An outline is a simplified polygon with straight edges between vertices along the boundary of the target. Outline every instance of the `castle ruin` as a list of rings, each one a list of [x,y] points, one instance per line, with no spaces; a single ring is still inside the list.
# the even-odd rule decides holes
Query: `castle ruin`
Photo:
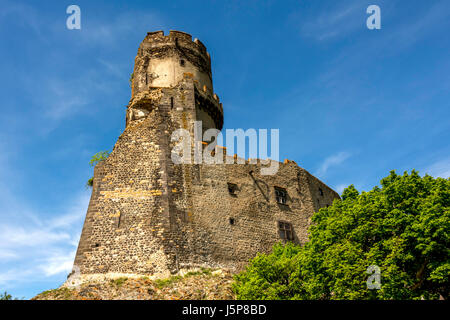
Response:
[[[174,164],[170,157],[174,143],[170,138],[173,131],[183,127],[193,133],[193,121],[202,121],[203,129],[215,128],[221,130],[223,126],[223,107],[213,89],[210,56],[202,43],[184,32],[172,31],[166,36],[163,31],[149,32],[138,49],[132,80],[132,96],[126,112],[126,127],[108,158],[97,164],[94,170],[93,189],[74,264],[84,275],[109,274],[167,275],[198,267],[221,268],[237,271],[259,252],[268,252],[276,241],[306,242],[312,214],[322,207],[329,205],[340,196],[318,179],[292,161],[286,160],[280,164],[276,175],[260,175],[260,161],[255,164],[247,160],[242,164]],[[224,155],[235,159],[235,155]]]

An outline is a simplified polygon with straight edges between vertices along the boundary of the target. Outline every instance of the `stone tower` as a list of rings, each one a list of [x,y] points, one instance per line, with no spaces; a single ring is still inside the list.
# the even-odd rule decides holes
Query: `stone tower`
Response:
[[[193,121],[202,121],[203,129],[214,128],[221,130],[223,125],[223,109],[218,97],[213,91],[210,55],[200,41],[183,32],[171,31],[168,36],[159,31],[149,33],[138,48],[132,80],[132,96],[127,109],[125,130],[118,139],[110,156],[95,167],[92,194],[74,264],[82,274],[132,274],[165,275],[196,267],[224,268],[237,271],[258,252],[267,252],[275,242],[288,240],[300,243],[306,242],[311,215],[321,207],[331,204],[339,195],[294,162],[287,160],[281,163],[277,175],[262,177],[259,173],[260,163],[210,165],[204,164],[174,164],[171,159],[172,142],[170,136],[175,130],[183,128],[193,133]]]
[[[204,130],[211,128],[221,129],[223,125],[223,110],[218,98],[213,91],[213,87],[210,56],[205,47],[198,39],[192,40],[191,35],[178,31],[172,31],[165,37],[163,31],[149,33],[140,46],[135,61],[135,65],[132,80],[132,99],[129,108],[127,120],[134,120],[144,118],[150,111],[144,97],[148,95],[152,88],[173,88],[178,87],[180,91],[189,91],[186,86],[180,85],[186,79],[192,79],[196,88],[195,107],[195,120],[202,121]],[[175,96],[171,94],[169,102],[172,109],[175,105]]]

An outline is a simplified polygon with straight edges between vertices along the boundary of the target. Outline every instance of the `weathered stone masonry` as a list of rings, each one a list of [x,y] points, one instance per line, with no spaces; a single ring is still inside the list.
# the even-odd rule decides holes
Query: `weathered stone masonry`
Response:
[[[172,31],[166,36],[160,31],[148,34],[139,47],[132,79],[132,97],[127,109],[125,129],[107,160],[99,163],[95,168],[92,194],[74,264],[79,267],[82,274],[95,274],[116,273],[165,275],[194,267],[214,267],[238,270],[258,252],[267,252],[275,242],[280,241],[280,221],[292,225],[293,241],[300,243],[307,241],[307,230],[313,212],[339,198],[338,194],[292,161],[281,162],[277,175],[260,176],[260,164],[225,164],[221,165],[191,164],[175,165],[170,156],[173,145],[169,138],[174,130],[184,128],[193,132],[193,121],[202,121],[204,130],[211,128],[223,129],[223,109],[218,97],[213,91],[210,56],[201,42],[182,32]],[[278,203],[276,199],[276,187],[285,191],[285,204]]]

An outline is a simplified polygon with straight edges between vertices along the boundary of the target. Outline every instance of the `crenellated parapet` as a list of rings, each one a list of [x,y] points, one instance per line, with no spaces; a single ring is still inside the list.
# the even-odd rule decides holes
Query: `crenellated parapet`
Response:
[[[200,54],[204,55],[209,61],[210,57],[206,48],[202,42],[196,38],[193,41],[191,35],[187,33],[180,31],[171,30],[168,35],[164,35],[164,32],[162,31],[148,32],[144,42],[150,43],[156,46],[163,44],[166,45],[177,42],[178,40],[178,44],[184,47],[194,50],[198,50]]]

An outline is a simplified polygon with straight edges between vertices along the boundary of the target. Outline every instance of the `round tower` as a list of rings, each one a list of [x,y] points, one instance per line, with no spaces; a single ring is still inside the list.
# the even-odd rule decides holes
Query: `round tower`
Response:
[[[195,93],[195,120],[202,121],[204,131],[210,128],[222,129],[223,123],[223,109],[218,96],[214,94],[211,67],[211,60],[205,46],[197,39],[192,40],[192,36],[184,32],[171,30],[169,35],[164,35],[164,31],[149,32],[139,47],[132,77],[132,95],[131,102],[136,96],[139,101],[142,95],[158,88],[176,88],[186,77],[193,80]],[[134,118],[145,117],[149,110],[138,108],[135,100],[133,106],[136,110],[132,113]],[[172,96],[172,107],[175,100]]]
[[[139,47],[132,78],[132,97],[141,91],[145,91],[151,87],[173,87],[188,74],[194,79],[199,87],[212,94],[213,90],[210,56],[205,47],[198,39],[192,40],[192,36],[186,33],[179,31],[170,31],[169,35],[165,36],[163,31],[157,31],[155,32],[149,32]]]

